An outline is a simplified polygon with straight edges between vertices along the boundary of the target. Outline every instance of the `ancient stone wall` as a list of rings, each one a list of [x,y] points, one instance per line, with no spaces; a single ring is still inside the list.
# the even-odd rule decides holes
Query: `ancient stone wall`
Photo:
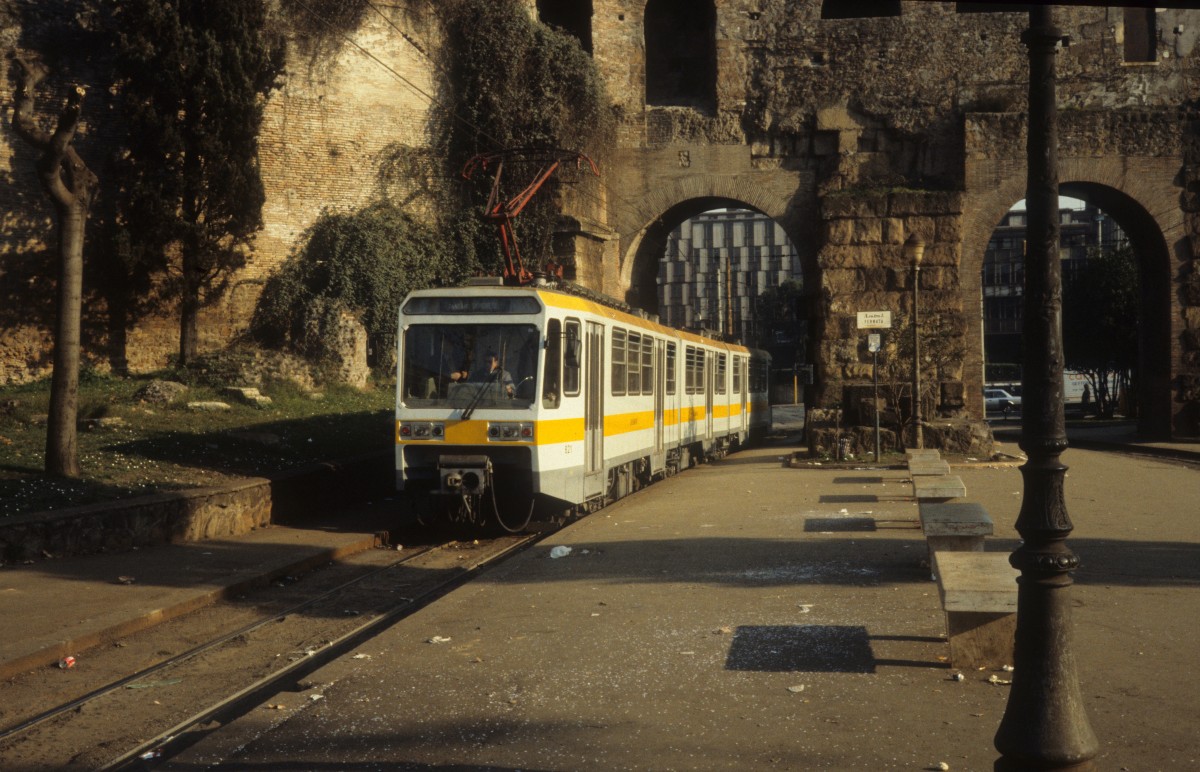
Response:
[[[901,2],[898,17],[821,19],[822,0],[561,0],[590,11],[590,49],[605,80],[618,122],[618,146],[602,168],[602,180],[584,192],[563,191],[564,227],[554,247],[581,284],[646,305],[654,304],[656,265],[667,232],[685,217],[715,206],[745,205],[774,216],[798,247],[811,295],[810,355],[818,363],[816,397],[826,401],[863,379],[862,359],[845,324],[850,310],[877,303],[901,313],[908,297],[899,252],[903,232],[926,232],[928,301],[960,316],[968,349],[960,378],[968,412],[980,417],[981,401],[980,266],[988,235],[1006,209],[1023,197],[1027,52],[1019,40],[1028,18],[1022,13],[960,13],[954,2]],[[1189,115],[1197,101],[1199,11],[1162,10],[1155,15],[1158,37],[1147,61],[1125,62],[1124,18],[1137,9],[1059,6],[1054,17],[1069,41],[1058,57],[1064,183],[1096,197],[1149,248],[1144,274],[1164,312],[1153,324],[1160,353],[1151,360],[1176,434],[1200,432],[1200,319],[1194,250],[1200,239],[1196,134]],[[400,0],[364,14],[348,37],[379,60],[339,37],[292,41],[286,82],[270,101],[262,138],[267,223],[246,270],[204,319],[205,341],[215,347],[242,329],[264,278],[274,271],[322,208],[354,208],[380,192],[379,168],[397,151],[424,152],[430,101],[436,92],[437,2]],[[5,214],[0,263],[7,276],[47,238],[49,211],[32,175],[31,160],[5,125],[0,136],[0,171],[12,184],[0,192]],[[6,326],[0,353],[0,381],[24,377],[44,366],[45,314],[24,313],[25,324]],[[131,364],[139,370],[161,365],[174,346],[174,319],[144,321],[131,335]],[[386,191],[420,208],[429,180],[412,179]],[[72,3],[10,0],[8,7],[38,8],[38,24]],[[89,124],[80,144],[86,158],[96,157],[105,128]],[[679,93],[672,95],[666,54],[679,58]],[[5,27],[6,43],[28,42],[37,36]],[[692,35],[696,20],[712,13],[712,24]],[[0,82],[0,101],[11,102],[8,80]],[[710,83],[693,77],[711,62]],[[49,283],[42,274],[31,288],[42,292]],[[689,47],[677,44],[682,29],[689,30]]]
[[[431,206],[426,180],[391,180],[380,173],[387,161],[404,148],[426,149],[432,97],[437,94],[435,56],[439,37],[435,5],[425,0],[402,0],[369,9],[355,29],[313,37],[291,32],[285,77],[267,103],[259,145],[266,200],[263,212],[265,226],[228,292],[203,310],[200,325],[201,350],[219,349],[245,330],[264,281],[281,265],[322,210],[352,210],[383,194],[421,214]],[[10,184],[0,186],[0,286],[17,273],[36,283],[36,302],[31,302],[29,287],[2,286],[10,300],[25,295],[25,308],[3,318],[3,343],[0,347],[0,383],[24,381],[48,371],[54,264],[46,248],[54,233],[51,210],[37,180],[32,155],[13,134],[7,119],[0,130],[0,177]],[[161,368],[178,348],[178,318],[173,314],[140,320],[129,333],[126,354],[129,369],[138,373]],[[105,99],[107,84],[93,82],[76,146],[104,183],[115,119]],[[27,30],[5,25],[7,44],[35,46],[78,9],[68,0],[12,0],[22,11],[12,19],[40,26]],[[107,367],[107,336],[102,299],[88,300],[87,354],[95,365]],[[0,102],[8,114],[12,105],[11,78],[1,77]],[[38,107],[50,115],[62,103],[48,94]],[[91,240],[85,247],[85,261],[100,244]],[[67,83],[60,77],[51,79],[59,91]],[[39,261],[36,270],[20,270],[31,261]]]

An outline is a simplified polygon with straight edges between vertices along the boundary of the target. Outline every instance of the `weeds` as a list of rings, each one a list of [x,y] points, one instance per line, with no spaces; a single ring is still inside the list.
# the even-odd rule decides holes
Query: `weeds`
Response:
[[[394,397],[387,383],[363,390],[334,385],[315,395],[287,382],[267,383],[259,391],[273,399],[267,407],[244,406],[210,386],[191,386],[183,398],[166,405],[151,405],[133,397],[151,377],[116,377],[92,373],[81,380],[79,449],[82,477],[69,481],[44,476],[45,416],[49,402],[49,381],[0,388],[0,517],[112,500],[137,495],[217,485],[244,477],[265,475],[312,462],[340,458],[389,447],[393,438],[389,411]],[[228,411],[198,412],[188,408],[188,402],[223,401],[231,406]]]

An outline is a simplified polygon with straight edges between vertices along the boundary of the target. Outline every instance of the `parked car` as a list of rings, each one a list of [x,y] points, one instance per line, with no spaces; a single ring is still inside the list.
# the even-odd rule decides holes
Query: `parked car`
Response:
[[[1020,410],[1021,402],[1021,397],[1010,394],[1008,391],[1002,389],[984,388],[985,408],[986,412],[1001,412],[1006,416],[1011,412]]]

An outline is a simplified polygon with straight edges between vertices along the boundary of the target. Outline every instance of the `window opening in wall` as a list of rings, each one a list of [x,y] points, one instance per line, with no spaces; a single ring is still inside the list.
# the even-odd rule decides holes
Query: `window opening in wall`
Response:
[[[592,53],[592,42],[591,19],[593,12],[591,0],[537,0],[538,15],[541,22],[550,26],[555,27],[578,39],[584,50],[590,54]]]
[[[646,6],[644,23],[646,60],[646,101],[648,105],[672,106],[687,106],[710,111],[715,108],[716,55],[715,44],[716,12],[712,0],[650,0]]]
[[[824,0],[822,4],[821,19],[840,19],[901,16],[901,3],[897,0]]]
[[[1124,35],[1123,50],[1125,62],[1157,62],[1157,16],[1154,8],[1124,8],[1123,12],[1124,24]]]

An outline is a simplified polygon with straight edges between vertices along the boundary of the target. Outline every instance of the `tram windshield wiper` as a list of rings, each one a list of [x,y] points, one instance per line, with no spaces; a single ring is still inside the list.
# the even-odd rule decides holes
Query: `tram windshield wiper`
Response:
[[[475,409],[490,386],[496,381],[500,374],[500,370],[493,370],[488,376],[486,380],[482,383],[474,394],[470,402],[464,410],[462,416],[462,420],[468,420]]]

